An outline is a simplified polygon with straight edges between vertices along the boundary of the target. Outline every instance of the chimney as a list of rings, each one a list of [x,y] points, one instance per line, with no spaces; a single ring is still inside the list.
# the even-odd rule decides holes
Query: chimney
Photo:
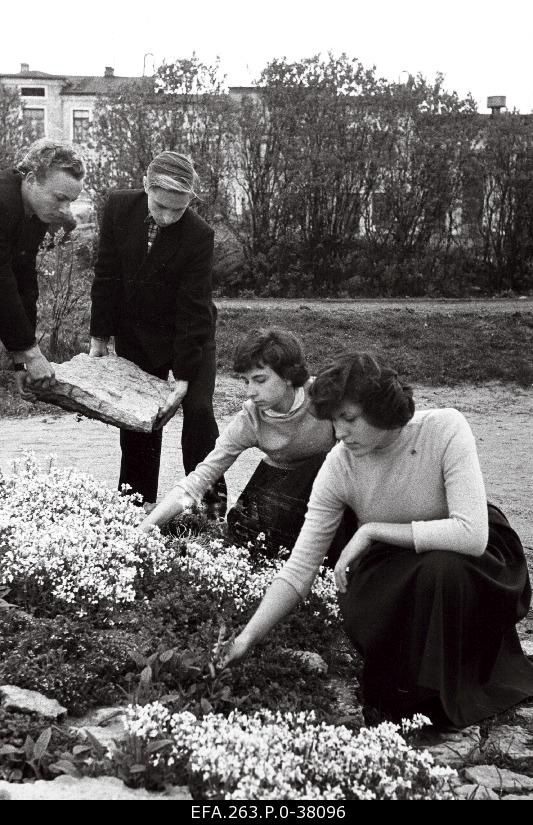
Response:
[[[487,99],[487,108],[490,108],[492,111],[492,115],[495,116],[500,114],[502,108],[506,108],[506,96],[489,96]]]
[[[29,71],[29,64],[27,63],[21,63],[20,66],[20,73],[28,73]]]
[[[104,77],[108,78],[113,77],[114,77],[114,68],[109,66],[105,67]]]

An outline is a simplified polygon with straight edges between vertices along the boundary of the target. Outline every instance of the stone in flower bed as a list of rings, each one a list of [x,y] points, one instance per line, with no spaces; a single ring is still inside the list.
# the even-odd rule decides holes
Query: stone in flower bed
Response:
[[[151,432],[159,409],[168,397],[169,387],[168,382],[150,375],[129,360],[116,356],[94,358],[82,353],[61,364],[53,364],[57,382],[51,389],[35,391],[39,399],[66,409],[122,428],[144,432]]]
[[[490,732],[484,749],[490,753],[495,752],[504,756],[509,764],[521,770],[527,769],[532,771],[533,767],[533,750],[531,733],[517,726],[501,725],[493,727]]]
[[[476,784],[502,793],[517,792],[533,792],[533,778],[523,774],[519,774],[503,768],[499,768],[493,765],[480,765],[471,767],[465,769],[465,777],[468,781]]]
[[[428,750],[439,764],[455,767],[460,767],[467,760],[472,761],[479,758],[481,742],[480,727],[475,725],[456,732],[438,735],[436,743],[428,747]]]
[[[95,778],[85,777],[79,779],[69,776],[60,776],[51,781],[40,780],[33,783],[17,784],[0,781],[0,799],[15,800],[166,800],[192,800],[187,787],[174,787],[158,792],[152,792],[142,789],[133,789],[125,786],[123,782],[115,777],[108,776]]]
[[[23,689],[13,685],[4,685],[0,687],[0,700],[2,705],[8,710],[26,713],[38,714],[44,718],[55,721],[62,719],[67,715],[67,709],[59,704],[55,699],[50,699],[41,693],[35,691]]]

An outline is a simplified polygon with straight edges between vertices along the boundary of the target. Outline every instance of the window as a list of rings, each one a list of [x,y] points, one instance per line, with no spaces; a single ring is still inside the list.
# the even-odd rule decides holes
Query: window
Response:
[[[45,136],[45,112],[44,108],[23,108],[23,119],[25,130],[27,130],[32,139],[38,139]]]
[[[46,97],[46,91],[45,87],[35,87],[32,86],[28,87],[20,87],[20,95],[23,97]]]
[[[89,110],[73,109],[73,124],[72,128],[73,132],[73,142],[78,143],[83,143],[87,141],[89,136],[90,116]]]

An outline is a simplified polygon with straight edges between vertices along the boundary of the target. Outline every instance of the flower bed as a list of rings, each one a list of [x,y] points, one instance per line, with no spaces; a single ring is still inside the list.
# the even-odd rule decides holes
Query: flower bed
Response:
[[[285,648],[316,651],[326,660],[331,675],[353,679],[354,665],[343,649],[333,578],[329,571],[318,577],[310,599],[277,628],[256,654],[236,669],[219,670],[212,650],[248,619],[281,564],[226,543],[220,535],[164,537],[156,527],[149,535],[137,530],[144,512],[128,497],[102,487],[93,478],[69,469],[41,468],[27,455],[8,477],[0,477],[0,637],[0,683],[43,691],[77,714],[95,706],[130,700],[127,744],[112,758],[85,744],[55,760],[46,750],[55,737],[28,720],[28,733],[40,754],[39,775],[47,779],[63,771],[80,774],[111,770],[126,780],[155,787],[170,781],[189,781],[198,798],[435,798],[446,793],[446,775],[410,747],[394,725],[356,733],[336,723],[335,692],[324,673],[305,674],[298,658],[279,654]],[[0,754],[0,772],[20,782],[36,771],[25,755],[34,746],[15,752],[12,746]]]
[[[181,783],[187,779],[199,799],[257,800],[268,799],[347,800],[447,799],[451,797],[449,782],[455,771],[435,765],[429,753],[414,750],[406,741],[398,724],[384,723],[372,729],[362,728],[356,735],[344,726],[319,723],[314,713],[278,713],[259,711],[249,715],[234,710],[227,716],[211,714],[199,721],[190,712],[171,715],[161,703],[154,703],[141,707],[130,707],[126,727],[129,737],[122,750],[140,762],[139,771],[150,770],[152,781]],[[422,716],[405,725],[404,733],[429,721]]]

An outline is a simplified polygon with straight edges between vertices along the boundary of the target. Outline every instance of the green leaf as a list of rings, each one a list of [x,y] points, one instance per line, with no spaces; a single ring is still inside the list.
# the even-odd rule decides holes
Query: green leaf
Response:
[[[181,693],[169,693],[162,695],[159,699],[159,701],[164,704],[167,703],[171,703],[179,701],[183,698]]]
[[[50,727],[44,730],[43,730],[36,742],[33,751],[35,760],[41,760],[43,756],[46,752],[51,739],[52,733],[52,728]]]
[[[147,753],[151,754],[163,749],[164,748],[173,745],[173,740],[167,739],[163,739],[161,740],[157,740],[152,742],[148,745],[146,749]]]
[[[146,666],[142,671],[140,677],[140,685],[144,687],[148,687],[152,681],[152,669],[150,666]]]
[[[24,743],[24,751],[26,758],[28,762],[32,760],[34,756],[34,749],[35,743],[31,736],[27,735],[26,739]]]
[[[206,714],[207,714],[211,713],[213,709],[211,704],[205,697],[201,699],[200,704],[202,711]]]
[[[11,745],[4,745],[0,747],[0,756],[6,756],[14,754],[22,754],[23,752],[21,749]]]
[[[81,773],[77,768],[72,762],[65,760],[60,760],[56,762],[49,765],[49,768],[52,772],[60,774],[66,774],[72,776],[76,778],[81,778]]]
[[[164,652],[160,654],[159,659],[161,663],[166,663],[170,661],[173,657],[175,652],[173,648]]]
[[[131,649],[128,653],[131,659],[140,667],[146,667],[147,659],[141,654],[137,651]]]
[[[87,745],[77,745],[73,747],[72,754],[75,756],[79,756],[92,750],[91,746]]]

